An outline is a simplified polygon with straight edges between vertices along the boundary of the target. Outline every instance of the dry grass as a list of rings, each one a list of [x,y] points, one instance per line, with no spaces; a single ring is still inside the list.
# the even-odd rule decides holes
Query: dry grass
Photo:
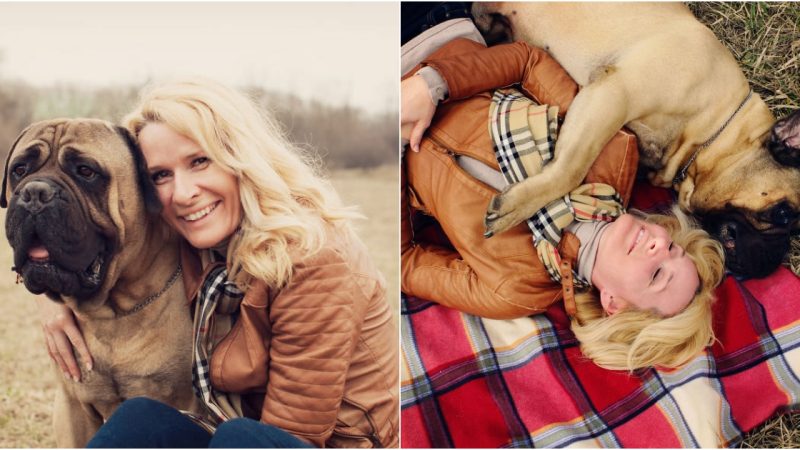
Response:
[[[33,295],[27,292],[21,284],[15,284],[15,276],[9,269],[0,272],[0,315],[3,319],[3,325],[0,329],[0,429],[0,447],[51,447],[56,444],[52,434],[51,410],[55,392],[56,372],[51,369],[39,323]],[[10,268],[12,259],[10,248],[4,238],[0,248],[0,267]],[[5,219],[5,209],[0,215]]]
[[[796,3],[784,2],[770,2],[726,3],[714,2],[712,3],[689,3],[690,8],[701,22],[709,26],[715,34],[731,51],[742,67],[753,88],[767,103],[776,115],[780,117],[800,108],[800,44],[800,7]]]
[[[355,221],[356,230],[369,249],[373,260],[387,279],[387,296],[395,312],[399,318],[399,259],[399,195],[398,191],[399,181],[399,169],[395,166],[385,166],[377,169],[352,169],[336,171],[331,180],[345,204],[359,205],[361,213],[366,216],[366,220]]]
[[[714,32],[717,37],[728,47],[739,62],[754,89],[767,103],[778,119],[800,108],[800,18],[800,5],[791,2],[705,3],[688,3],[695,15]],[[747,434],[739,446],[745,448],[800,448],[800,413],[782,415],[769,421]],[[792,238],[790,251],[786,263],[794,273],[800,275],[800,234]]]
[[[15,275],[9,270],[0,271],[0,316],[4,319],[0,330],[0,447],[55,447],[55,441],[52,431],[52,406],[57,378],[46,352],[33,294],[27,292],[21,284],[15,284]],[[399,304],[399,228],[397,214],[399,210],[398,181],[398,168],[390,166],[371,170],[350,170],[333,173],[331,179],[346,203],[359,205],[367,220],[361,221],[356,225],[376,264],[386,277],[389,301],[397,315]],[[11,250],[6,241],[3,228],[0,239],[0,267],[10,268],[12,264]],[[5,222],[5,210],[0,210],[0,221]]]
[[[775,419],[769,421],[747,435],[745,439],[737,446],[740,448],[797,448],[800,444],[800,414],[787,414]]]

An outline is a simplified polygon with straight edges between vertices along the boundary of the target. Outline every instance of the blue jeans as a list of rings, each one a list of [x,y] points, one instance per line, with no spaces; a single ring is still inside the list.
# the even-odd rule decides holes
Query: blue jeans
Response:
[[[248,418],[238,418],[222,423],[213,436],[175,409],[158,401],[142,397],[126,400],[99,430],[88,444],[87,448],[313,448],[313,446],[276,427],[264,424]]]

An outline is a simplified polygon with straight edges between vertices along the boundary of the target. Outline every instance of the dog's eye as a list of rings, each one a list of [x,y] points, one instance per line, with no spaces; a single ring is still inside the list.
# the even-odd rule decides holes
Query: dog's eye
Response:
[[[96,172],[91,168],[85,165],[80,165],[77,169],[77,173],[82,177],[88,179],[92,179],[96,174]]]
[[[17,164],[13,169],[13,173],[18,177],[22,177],[27,174],[27,169],[25,165],[23,164]]]

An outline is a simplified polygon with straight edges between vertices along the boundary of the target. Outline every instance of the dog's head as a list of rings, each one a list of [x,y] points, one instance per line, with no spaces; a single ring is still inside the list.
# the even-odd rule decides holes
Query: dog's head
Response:
[[[728,149],[724,156],[715,158],[708,170],[698,170],[694,180],[693,193],[685,198],[686,189],[681,188],[681,201],[687,198],[691,212],[698,216],[706,229],[721,241],[726,251],[726,265],[733,272],[750,277],[762,277],[774,271],[788,252],[790,232],[800,227],[800,124],[800,114],[796,113],[762,132],[754,134],[752,138],[739,139],[739,149]]]
[[[160,203],[151,184],[147,182],[143,163],[133,141],[125,130],[103,121],[88,119],[58,119],[35,123],[22,132],[10,150],[6,162],[0,206],[9,208],[6,218],[6,235],[13,249],[15,270],[22,276],[27,289],[34,293],[45,293],[52,298],[72,297],[80,301],[88,300],[119,275],[119,265],[115,262],[123,246],[132,244],[146,226],[146,220],[160,209]]]

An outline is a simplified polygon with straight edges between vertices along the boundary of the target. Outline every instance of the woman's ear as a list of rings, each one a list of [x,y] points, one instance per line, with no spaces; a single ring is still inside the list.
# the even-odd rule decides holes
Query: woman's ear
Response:
[[[614,296],[612,292],[606,289],[600,289],[600,298],[601,304],[603,308],[608,315],[612,315],[622,309],[623,305],[623,301],[619,298]]]

